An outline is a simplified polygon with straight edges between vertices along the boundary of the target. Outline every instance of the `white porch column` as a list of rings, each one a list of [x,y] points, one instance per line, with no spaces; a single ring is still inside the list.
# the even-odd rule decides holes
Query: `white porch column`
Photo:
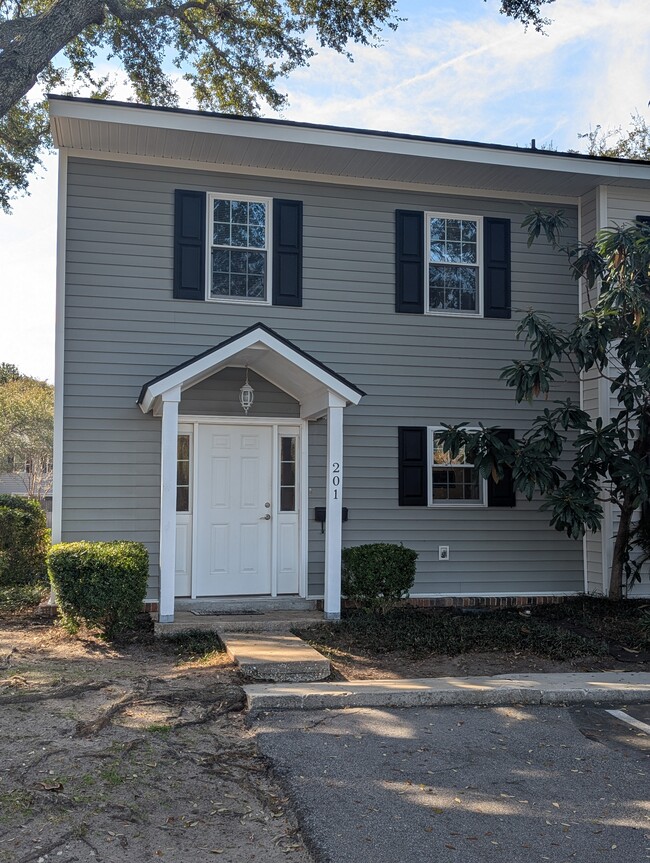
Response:
[[[328,461],[327,474],[325,541],[325,564],[324,615],[325,619],[341,619],[341,571],[342,525],[343,463],[343,411],[345,403],[330,396],[330,404],[327,411],[327,457]]]
[[[164,623],[174,622],[174,613],[176,546],[176,502],[177,468],[178,407],[181,397],[180,385],[162,394],[161,473],[160,542],[159,622]]]

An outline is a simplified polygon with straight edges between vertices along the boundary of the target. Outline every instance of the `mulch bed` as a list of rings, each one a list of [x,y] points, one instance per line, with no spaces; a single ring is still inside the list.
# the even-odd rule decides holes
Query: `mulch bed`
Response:
[[[525,609],[431,609],[400,607],[384,615],[349,610],[339,624],[323,624],[298,631],[299,635],[330,658],[335,677],[346,679],[393,677],[416,677],[541,672],[626,670],[650,671],[650,602],[642,600],[611,601],[592,597],[575,597],[562,603]]]

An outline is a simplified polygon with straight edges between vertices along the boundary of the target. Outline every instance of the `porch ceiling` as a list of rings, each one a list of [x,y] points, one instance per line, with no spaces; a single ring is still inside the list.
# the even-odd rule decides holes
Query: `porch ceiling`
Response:
[[[159,413],[165,394],[178,388],[182,392],[228,367],[237,366],[248,367],[297,400],[301,406],[301,417],[306,419],[320,416],[333,404],[344,406],[358,403],[364,393],[335,372],[304,352],[263,324],[257,324],[240,334],[150,381],[143,386],[138,403],[143,412]]]

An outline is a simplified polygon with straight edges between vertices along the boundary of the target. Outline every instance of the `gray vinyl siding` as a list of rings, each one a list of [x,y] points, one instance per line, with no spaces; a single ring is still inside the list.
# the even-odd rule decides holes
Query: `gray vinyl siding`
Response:
[[[524,431],[540,406],[518,405],[498,377],[505,363],[527,355],[513,335],[523,311],[532,305],[566,327],[578,312],[578,296],[564,257],[540,241],[529,250],[520,224],[529,207],[518,202],[258,178],[73,158],[69,159],[66,282],[63,538],[136,538],[149,544],[152,562],[151,596],[156,596],[160,446],[160,418],[143,415],[135,403],[143,383],[261,320],[368,393],[358,406],[345,410],[344,503],[351,511],[343,534],[345,546],[374,541],[402,541],[420,553],[415,594],[542,593],[583,589],[582,547],[549,527],[536,502],[519,501],[516,509],[453,510],[397,506],[397,426],[479,421]],[[304,203],[304,297],[302,309],[172,300],[173,191],[175,187],[302,199]],[[396,208],[512,218],[513,320],[491,320],[394,313],[394,212]],[[326,423],[310,423],[310,576],[309,593],[323,592],[323,546],[320,526],[313,522],[313,507],[323,503]],[[569,377],[554,391],[554,398],[578,397],[578,382]],[[576,209],[564,206],[570,221],[569,236],[576,237]],[[450,561],[438,563],[438,544],[450,545]]]
[[[178,413],[184,415],[223,416],[244,416],[239,400],[239,391],[245,380],[245,369],[228,367],[221,372],[208,378],[183,392]],[[300,407],[298,402],[255,372],[249,370],[249,382],[254,390],[254,402],[248,413],[249,417],[277,418],[300,417]]]
[[[607,194],[608,218],[610,225],[624,225],[633,221],[637,215],[650,215],[650,190],[644,189],[613,186],[608,186]]]

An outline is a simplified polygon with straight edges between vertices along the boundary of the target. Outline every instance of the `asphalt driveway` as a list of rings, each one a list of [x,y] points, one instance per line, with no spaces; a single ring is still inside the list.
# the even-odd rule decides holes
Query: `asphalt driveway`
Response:
[[[412,863],[518,861],[638,863],[650,858],[649,735],[599,709],[527,708],[416,708],[400,710],[354,709],[313,713],[274,713],[258,719],[259,747],[273,762],[298,811],[305,838],[317,860],[332,863]],[[637,707],[637,718],[650,715]]]

